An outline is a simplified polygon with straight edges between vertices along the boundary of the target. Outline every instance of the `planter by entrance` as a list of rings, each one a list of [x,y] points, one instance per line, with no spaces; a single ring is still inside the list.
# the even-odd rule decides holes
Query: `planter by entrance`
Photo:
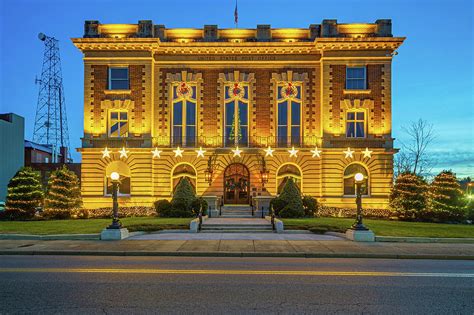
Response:
[[[248,168],[244,165],[240,163],[233,163],[228,166],[225,170],[224,175],[224,203],[229,204],[249,204],[250,174]]]

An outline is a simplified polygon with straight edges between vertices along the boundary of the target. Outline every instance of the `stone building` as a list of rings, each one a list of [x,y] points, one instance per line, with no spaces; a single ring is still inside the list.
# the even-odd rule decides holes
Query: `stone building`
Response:
[[[226,204],[245,204],[262,202],[278,194],[287,179],[293,178],[303,194],[313,196],[327,206],[354,206],[354,173],[364,173],[364,202],[367,207],[386,207],[391,186],[394,154],[391,117],[391,65],[394,54],[405,38],[392,36],[391,20],[378,20],[374,23],[354,24],[340,24],[335,20],[323,20],[322,24],[313,24],[306,28],[275,29],[267,25],[258,25],[256,29],[220,29],[214,25],[205,25],[203,29],[169,29],[146,20],[133,24],[101,24],[97,21],[86,21],[84,37],[71,39],[84,56],[84,136],[82,140],[82,190],[85,206],[90,208],[101,207],[110,204],[110,172],[117,171],[121,176],[119,200],[122,205],[150,205],[157,199],[170,198],[177,182],[183,177],[189,177],[198,195],[206,196],[213,207],[221,201]]]

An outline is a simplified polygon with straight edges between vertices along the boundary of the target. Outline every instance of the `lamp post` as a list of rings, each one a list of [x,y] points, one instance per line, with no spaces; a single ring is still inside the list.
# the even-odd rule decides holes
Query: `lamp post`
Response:
[[[112,224],[107,227],[107,229],[121,229],[122,227],[118,215],[118,188],[120,183],[119,179],[120,177],[119,173],[115,172],[112,172],[110,176],[112,183],[112,187],[113,209],[113,217]]]
[[[362,195],[361,197],[362,191],[362,185],[364,178],[363,174],[361,173],[356,173],[354,177],[355,182],[356,186],[356,195],[357,215],[356,222],[352,225],[351,229],[359,231],[367,231],[368,229],[363,225],[362,206]]]

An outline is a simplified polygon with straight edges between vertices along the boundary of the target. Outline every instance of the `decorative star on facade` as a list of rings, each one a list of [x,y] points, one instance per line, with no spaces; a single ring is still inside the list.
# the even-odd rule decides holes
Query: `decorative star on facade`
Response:
[[[351,147],[348,147],[346,151],[343,151],[344,155],[345,153],[345,158],[353,158],[353,155],[354,151],[349,148]]]
[[[102,155],[103,153],[102,158],[110,158],[110,156],[111,150],[110,152],[106,146],[105,148],[102,152],[101,150]]]
[[[162,151],[158,150],[158,148],[156,148],[152,151],[150,152],[153,154],[152,158],[161,158],[161,156],[160,155]]]
[[[373,151],[371,151],[367,148],[363,151],[360,152],[363,153],[365,159],[366,158],[371,158],[371,155]]]
[[[290,153],[290,157],[297,157],[297,154],[299,150],[295,150],[295,149],[293,146],[292,149],[287,151]]]
[[[320,157],[320,153],[323,151],[319,150],[318,149],[316,145],[315,149],[310,151],[310,152],[314,154],[312,156],[313,158],[318,157],[318,158]]]
[[[263,151],[267,154],[264,156],[269,156],[273,157],[273,152],[276,151],[269,146],[268,148]]]
[[[120,155],[120,158],[124,157],[125,158],[129,157],[128,156],[129,150],[128,152],[124,146],[122,149],[122,150],[119,151]]]
[[[178,146],[176,150],[173,150],[174,154],[175,152],[175,157],[182,157],[182,153],[185,151],[183,150]]]
[[[195,151],[197,154],[198,159],[200,157],[204,158],[204,154],[206,151],[201,148],[203,147],[200,147],[199,150],[195,150]]]
[[[237,145],[236,149],[234,149],[232,150],[233,154],[233,157],[237,157],[235,156],[241,157],[242,149],[241,151]]]

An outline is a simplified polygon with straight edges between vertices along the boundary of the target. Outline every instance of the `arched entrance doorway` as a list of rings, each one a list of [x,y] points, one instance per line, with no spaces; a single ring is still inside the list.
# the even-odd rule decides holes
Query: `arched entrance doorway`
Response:
[[[233,163],[228,166],[225,170],[224,175],[224,203],[229,204],[249,204],[249,199],[250,177],[248,168],[244,165],[240,163]]]

